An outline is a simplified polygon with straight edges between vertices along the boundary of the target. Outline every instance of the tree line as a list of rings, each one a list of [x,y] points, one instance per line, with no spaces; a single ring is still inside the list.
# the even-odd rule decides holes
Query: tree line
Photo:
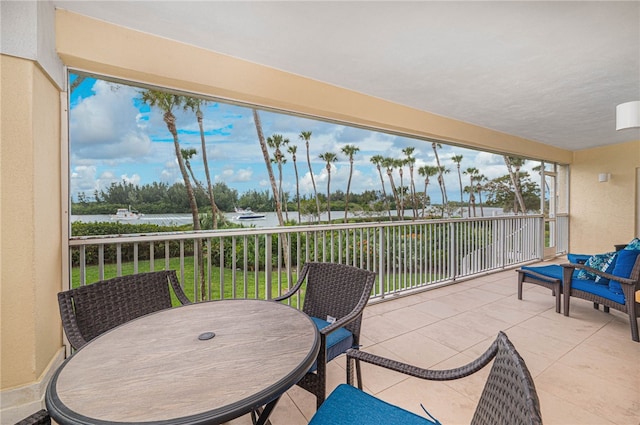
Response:
[[[311,163],[310,148],[313,132],[301,131],[297,139],[304,145],[306,164],[299,164],[297,145],[280,134],[264,135],[258,110],[252,110],[258,140],[270,181],[271,191],[250,191],[241,195],[223,183],[211,183],[203,122],[206,100],[157,90],[140,90],[140,101],[150,107],[159,109],[173,141],[176,159],[182,176],[182,182],[171,185],[155,182],[140,187],[127,182],[114,183],[105,190],[94,192],[95,202],[89,202],[84,194],[78,194],[78,202],[72,204],[72,214],[112,214],[116,208],[131,205],[145,213],[192,213],[194,230],[201,230],[200,211],[211,214],[212,228],[216,229],[224,211],[232,211],[236,206],[249,207],[257,211],[276,211],[281,226],[290,219],[289,212],[297,216],[297,222],[303,222],[302,215],[310,216],[319,222],[322,210],[326,211],[330,221],[332,211],[343,211],[346,222],[349,211],[374,211],[388,214],[390,220],[403,218],[410,209],[410,218],[449,217],[460,215],[464,207],[469,217],[484,215],[483,206],[502,207],[506,212],[522,213],[540,208],[540,189],[528,173],[522,170],[525,159],[503,155],[507,174],[491,181],[475,167],[461,168],[463,155],[454,155],[448,164],[440,158],[439,151],[443,146],[435,141],[431,143],[437,165],[426,165],[416,168],[415,147],[407,147],[402,150],[403,157],[394,158],[375,155],[369,159],[380,179],[380,190],[356,194],[351,193],[351,187],[355,158],[361,148],[352,144],[345,145],[337,152],[322,152],[317,159],[324,161],[327,174],[326,190],[322,192],[317,187]],[[181,147],[175,113],[179,109],[192,112],[199,128],[201,149]],[[340,159],[349,161],[349,178],[344,192],[331,188],[332,164]],[[299,196],[299,165],[308,167],[314,192],[307,197]],[[453,169],[457,172],[460,196],[460,201],[449,199],[444,176]],[[289,159],[292,163],[295,177],[295,195],[283,190],[283,168]],[[199,156],[204,168],[204,179],[195,174],[191,163]],[[431,184],[437,184],[441,197],[433,203],[427,191]],[[84,77],[79,76],[74,83],[72,91]],[[395,182],[394,175],[399,176],[399,182]],[[416,178],[422,188],[417,187]]]

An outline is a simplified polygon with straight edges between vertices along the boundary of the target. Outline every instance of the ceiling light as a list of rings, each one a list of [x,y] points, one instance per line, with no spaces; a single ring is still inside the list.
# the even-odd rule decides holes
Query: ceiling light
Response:
[[[636,127],[640,127],[640,101],[632,101],[617,105],[616,110],[616,130],[619,130]]]

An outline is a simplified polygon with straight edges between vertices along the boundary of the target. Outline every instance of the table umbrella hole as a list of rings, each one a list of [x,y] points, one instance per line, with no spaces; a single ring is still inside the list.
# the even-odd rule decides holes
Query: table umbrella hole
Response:
[[[198,337],[199,340],[208,340],[213,338],[214,336],[215,338],[215,333],[213,332],[205,332],[201,334]]]

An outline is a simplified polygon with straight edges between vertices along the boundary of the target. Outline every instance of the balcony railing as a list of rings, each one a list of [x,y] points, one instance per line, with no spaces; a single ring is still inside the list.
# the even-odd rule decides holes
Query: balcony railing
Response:
[[[428,220],[376,223],[344,224],[234,229],[229,230],[104,236],[74,237],[70,239],[71,285],[76,286],[120,275],[163,269],[176,269],[186,292],[195,300],[234,298],[255,298],[270,299],[287,291],[295,282],[297,270],[307,261],[335,262],[352,265],[377,272],[377,282],[371,295],[374,299],[449,282],[543,258],[544,217],[540,215],[444,220]]]

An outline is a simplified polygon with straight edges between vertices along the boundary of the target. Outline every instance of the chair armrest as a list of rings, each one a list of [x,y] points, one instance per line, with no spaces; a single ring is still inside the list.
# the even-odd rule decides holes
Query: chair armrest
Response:
[[[289,291],[282,295],[273,299],[273,301],[279,302],[287,299],[293,296],[300,289],[303,284],[308,272],[309,265],[305,264],[302,269],[298,275],[298,279],[295,286],[290,289]]]
[[[333,323],[319,330],[322,335],[327,335],[340,328],[343,327],[357,319],[362,313],[367,303],[369,298],[369,294],[363,294],[363,295],[354,309],[348,314],[337,320]]]
[[[375,365],[407,375],[427,380],[439,381],[443,381],[459,379],[470,375],[478,371],[487,365],[495,356],[498,350],[498,340],[495,340],[489,348],[477,359],[463,366],[454,369],[440,370],[425,369],[394,360],[375,355],[364,351],[353,349],[347,350],[347,361],[353,360],[357,360]],[[352,374],[348,374],[349,381]]]
[[[562,267],[568,269],[583,269],[588,271],[596,275],[609,280],[613,280],[622,284],[636,286],[638,283],[638,281],[631,279],[618,276],[607,273],[601,271],[584,265],[571,263],[569,264],[561,264]]]

